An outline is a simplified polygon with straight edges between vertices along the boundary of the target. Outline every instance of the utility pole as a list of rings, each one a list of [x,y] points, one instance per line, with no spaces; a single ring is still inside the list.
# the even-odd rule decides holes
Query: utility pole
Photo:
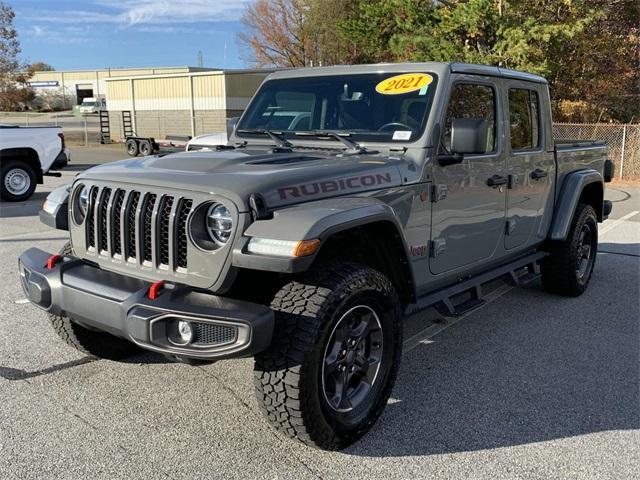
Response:
[[[198,67],[203,67],[203,55],[202,51],[198,51],[197,57],[197,61]]]

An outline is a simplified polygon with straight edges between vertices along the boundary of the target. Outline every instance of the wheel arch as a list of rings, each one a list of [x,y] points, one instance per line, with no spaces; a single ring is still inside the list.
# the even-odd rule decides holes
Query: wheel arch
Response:
[[[588,169],[570,173],[565,178],[558,197],[554,210],[554,214],[548,238],[554,241],[562,241],[566,239],[578,204],[584,203],[592,206],[596,212],[598,221],[602,222],[604,218],[603,212],[604,196],[604,180],[600,172],[592,169]]]
[[[281,273],[295,274],[307,271],[319,262],[341,259],[357,262],[380,271],[392,281],[403,303],[415,302],[415,283],[402,228],[391,207],[375,198],[341,198],[341,199],[312,202],[274,212],[273,218],[257,221],[251,224],[244,233],[245,243],[239,248],[234,249],[232,262],[235,267]],[[250,254],[246,253],[246,245],[251,237],[296,241],[320,239],[320,246],[314,254],[305,257],[287,258]]]
[[[391,280],[402,302],[406,304],[415,302],[415,284],[403,235],[395,222],[389,219],[379,218],[369,220],[356,225],[341,225],[332,230],[323,241],[312,265],[329,260],[343,259],[356,262],[370,267],[381,272]]]
[[[38,153],[35,149],[28,147],[19,147],[17,148],[8,148],[0,150],[0,158],[3,163],[7,161],[14,160],[22,162],[31,167],[36,175],[36,180],[38,184],[43,184],[43,175],[42,168]]]

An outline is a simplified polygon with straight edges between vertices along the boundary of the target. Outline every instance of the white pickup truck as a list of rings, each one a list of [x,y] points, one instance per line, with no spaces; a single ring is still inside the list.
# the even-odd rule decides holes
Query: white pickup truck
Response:
[[[43,176],[61,176],[51,170],[60,170],[70,161],[70,155],[65,146],[65,142],[61,127],[23,127],[0,124],[0,164],[1,174],[0,195],[3,201],[22,201],[28,199],[34,192],[37,184],[43,184]]]

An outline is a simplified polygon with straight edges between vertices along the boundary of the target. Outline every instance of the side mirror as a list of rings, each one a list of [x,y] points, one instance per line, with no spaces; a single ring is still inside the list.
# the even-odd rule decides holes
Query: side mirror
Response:
[[[488,123],[486,119],[478,118],[453,118],[451,128],[451,147],[450,149],[453,154],[481,154],[486,153],[486,147],[488,131]]]
[[[227,138],[230,138],[234,131],[240,118],[241,117],[232,117],[227,120],[226,131],[227,129]]]

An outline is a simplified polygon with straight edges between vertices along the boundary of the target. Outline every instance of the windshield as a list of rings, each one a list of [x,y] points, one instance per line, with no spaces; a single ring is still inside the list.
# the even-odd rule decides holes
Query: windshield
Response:
[[[95,106],[96,104],[95,102],[91,101],[83,101],[82,104],[82,106]]]
[[[354,141],[389,142],[408,142],[416,140],[424,129],[435,86],[435,75],[423,73],[397,74],[382,74],[375,73],[333,76],[305,77],[267,81],[257,93],[240,122],[236,131],[239,137],[251,137],[267,129],[288,138],[299,139],[303,137],[295,132],[306,132],[311,135],[329,131],[347,135]]]

